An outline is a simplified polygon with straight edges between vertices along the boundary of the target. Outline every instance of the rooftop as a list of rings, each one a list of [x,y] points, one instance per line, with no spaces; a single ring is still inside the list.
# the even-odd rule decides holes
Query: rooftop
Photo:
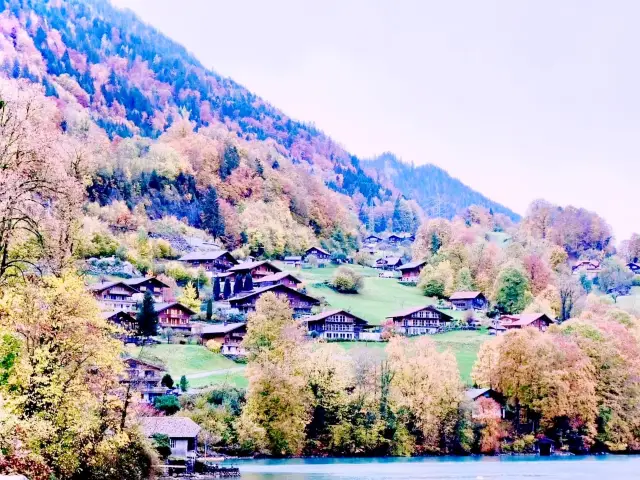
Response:
[[[471,389],[466,389],[465,394],[466,398],[470,400],[474,400],[482,395],[483,395],[489,391],[490,391],[490,388],[473,388]]]
[[[472,300],[476,298],[481,295],[482,295],[482,292],[478,291],[461,291],[457,292],[454,292],[449,298],[449,300]]]
[[[216,324],[208,324],[200,328],[200,333],[205,334],[228,333],[233,331],[247,324],[244,322],[234,322],[236,323]]]
[[[328,310],[305,318],[301,321],[304,323],[312,322],[322,320],[327,318],[333,315],[342,313],[348,315],[361,322],[368,323],[367,321],[351,313],[341,309],[334,309],[332,310]]]
[[[398,267],[398,270],[407,270],[417,268],[422,266],[428,263],[424,260],[420,260],[418,261],[410,262]]]
[[[227,271],[231,272],[235,272],[249,270],[260,266],[264,264],[268,264],[271,267],[277,272],[281,271],[280,269],[269,262],[265,260],[261,261],[257,261],[243,262],[236,265],[232,267]]]
[[[160,312],[165,310],[171,307],[177,306],[189,312],[193,315],[197,313],[196,312],[178,302],[171,302],[169,303],[163,302],[159,303],[156,303],[154,306],[156,312]]]
[[[296,283],[303,283],[292,274],[287,272],[279,272],[274,274],[265,276],[254,280],[254,283],[275,282],[283,279],[289,277]]]
[[[149,437],[155,434],[163,434],[173,438],[193,438],[197,436],[201,429],[201,427],[189,418],[172,416],[170,417],[141,417],[140,424],[143,432]]]
[[[223,256],[227,255],[231,256],[229,252],[225,250],[220,250],[216,251],[199,251],[186,254],[179,258],[180,261],[200,261],[215,260]]]
[[[412,314],[422,310],[428,309],[439,313],[443,316],[451,319],[451,316],[437,309],[432,305],[428,305],[425,306],[410,307],[401,311],[400,311],[388,316],[387,318],[391,318],[404,317]]]

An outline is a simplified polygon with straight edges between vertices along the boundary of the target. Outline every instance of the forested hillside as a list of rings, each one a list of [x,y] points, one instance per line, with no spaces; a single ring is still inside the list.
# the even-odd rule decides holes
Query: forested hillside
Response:
[[[515,221],[519,220],[519,215],[504,206],[493,201],[454,178],[441,168],[431,164],[415,166],[403,162],[391,153],[385,153],[375,158],[366,161],[361,164],[371,176],[383,185],[393,185],[407,197],[415,200],[428,216],[437,217],[452,218],[462,210],[471,205],[482,206],[496,213],[505,214]]]

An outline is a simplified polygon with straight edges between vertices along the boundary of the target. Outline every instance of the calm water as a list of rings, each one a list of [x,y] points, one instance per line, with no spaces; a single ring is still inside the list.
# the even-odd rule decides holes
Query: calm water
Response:
[[[553,457],[549,458],[527,457],[456,457],[408,459],[306,459],[284,460],[257,460],[237,462],[242,474],[242,479],[249,480],[369,480],[395,479],[402,480],[438,480],[442,479],[497,480],[508,480],[525,479],[532,480],[563,479],[616,480],[635,479],[640,480],[640,456],[590,456],[588,457]]]

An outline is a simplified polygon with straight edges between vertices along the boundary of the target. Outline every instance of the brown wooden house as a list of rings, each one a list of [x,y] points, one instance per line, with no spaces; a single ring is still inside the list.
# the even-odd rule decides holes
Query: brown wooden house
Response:
[[[250,274],[254,280],[258,278],[281,272],[282,270],[268,261],[254,261],[252,262],[244,262],[230,268],[228,271],[235,275],[239,274],[243,275]]]
[[[431,334],[437,333],[447,328],[451,323],[453,319],[450,315],[440,311],[431,305],[426,306],[412,307],[387,317],[393,321],[394,327],[398,332],[408,336]]]
[[[159,303],[155,305],[155,309],[159,317],[159,323],[161,327],[165,328],[169,327],[173,329],[186,330],[191,330],[190,318],[197,313],[176,301],[171,303]]]
[[[384,270],[396,270],[403,265],[402,259],[399,257],[386,257],[376,260],[376,268]]]
[[[400,281],[406,283],[417,283],[419,279],[420,273],[424,267],[428,262],[421,260],[404,264],[397,268],[401,273]]]
[[[201,337],[204,341],[213,340],[221,344],[221,352],[223,355],[240,356],[247,354],[241,344],[247,331],[245,322],[237,322],[235,323],[229,323],[206,325],[200,329],[200,333]]]
[[[319,247],[312,247],[307,249],[303,257],[303,261],[307,262],[309,257],[313,255],[320,261],[327,261],[331,259],[331,254],[325,250]]]
[[[585,274],[589,278],[593,278],[597,276],[601,271],[601,266],[599,261],[593,260],[581,260],[572,265],[572,273],[578,275]]]
[[[627,265],[631,272],[635,274],[640,274],[640,263],[634,262],[629,262]]]
[[[384,239],[374,234],[371,234],[364,238],[363,242],[367,244],[376,244],[381,243],[385,240]]]
[[[403,243],[409,243],[415,241],[415,236],[409,233],[393,233],[387,238],[387,242],[392,245],[395,245]]]
[[[528,313],[530,314],[503,315],[500,320],[502,326],[508,330],[529,327],[536,328],[542,332],[546,331],[551,324],[555,323],[555,321],[543,313]]]
[[[141,298],[137,289],[127,284],[123,281],[107,281],[87,286],[90,292],[91,291],[98,301],[102,310],[106,312],[136,312],[138,302]]]
[[[160,365],[141,359],[128,357],[124,359],[125,367],[125,374],[120,383],[125,384],[130,384],[134,391],[138,392],[142,401],[148,403],[152,403],[154,398],[167,394],[168,388],[161,385],[162,379],[166,372],[165,368]]]
[[[161,281],[155,277],[136,277],[123,280],[123,282],[139,291],[143,296],[147,291],[151,292],[156,302],[163,302],[167,300],[170,295],[170,286]]]
[[[311,314],[311,307],[319,304],[318,300],[306,294],[302,293],[283,284],[273,285],[256,289],[250,292],[245,292],[238,296],[229,299],[230,306],[237,309],[242,313],[247,313],[255,311],[255,305],[258,299],[264,294],[268,292],[272,292],[279,296],[285,296],[288,300],[296,318]]]
[[[253,282],[255,286],[259,287],[259,288],[273,285],[282,284],[287,286],[293,289],[297,289],[302,282],[292,274],[287,272],[281,272],[259,278],[258,278]]]
[[[485,310],[488,304],[487,300],[483,293],[478,291],[459,291],[453,293],[449,298],[449,300],[457,310]]]
[[[194,252],[184,255],[178,260],[188,264],[192,267],[197,268],[201,267],[209,272],[218,273],[225,272],[238,263],[238,262],[227,250],[221,250],[217,251],[202,251]]]
[[[357,340],[363,330],[369,327],[368,322],[365,320],[344,310],[330,310],[305,318],[301,321],[306,324],[308,329],[309,333],[315,332],[319,337],[329,339]]]

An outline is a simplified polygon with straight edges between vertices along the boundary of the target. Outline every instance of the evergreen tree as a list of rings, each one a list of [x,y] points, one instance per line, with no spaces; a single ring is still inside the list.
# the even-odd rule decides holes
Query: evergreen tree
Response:
[[[220,213],[218,196],[216,191],[214,188],[210,188],[205,197],[203,205],[202,222],[204,229],[217,239],[225,234],[225,228],[224,219]]]
[[[207,301],[206,310],[206,318],[209,322],[210,321],[212,320],[213,312],[212,300],[211,299]]]
[[[236,146],[232,144],[226,144],[222,159],[219,172],[221,179],[225,179],[239,166],[240,162],[240,158],[239,153]]]
[[[398,196],[395,203],[393,212],[392,217],[392,228],[394,232],[403,232],[402,225],[402,218],[401,203],[400,196]]]
[[[186,392],[187,391],[189,387],[189,383],[185,375],[182,375],[179,382],[180,388],[182,392]]]
[[[242,275],[238,274],[235,278],[234,282],[233,291],[234,295],[236,295],[240,294],[243,290],[243,280]]]
[[[259,176],[262,177],[263,177],[264,173],[264,168],[261,161],[258,159],[256,162],[256,170]]]
[[[253,290],[253,281],[252,277],[250,273],[247,273],[245,277],[244,285],[244,289],[245,291],[249,291]]]
[[[220,279],[219,277],[215,277],[213,288],[213,297],[214,301],[219,301],[220,299],[221,294]]]
[[[171,376],[168,373],[164,375],[161,381],[161,385],[171,389],[174,385],[174,381]]]
[[[144,295],[142,304],[136,318],[138,326],[137,331],[137,335],[147,337],[156,335],[159,321],[158,313],[155,311],[153,294],[147,290]]]
[[[431,245],[431,253],[435,255],[438,252],[442,245],[442,243],[436,232],[432,232]]]
[[[225,279],[223,291],[223,297],[224,299],[228,299],[231,295],[232,291],[231,290],[231,286],[230,279],[231,278],[227,277]]]
[[[278,161],[276,160],[275,159],[272,165],[272,168],[278,170],[280,166]]]

